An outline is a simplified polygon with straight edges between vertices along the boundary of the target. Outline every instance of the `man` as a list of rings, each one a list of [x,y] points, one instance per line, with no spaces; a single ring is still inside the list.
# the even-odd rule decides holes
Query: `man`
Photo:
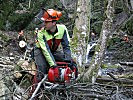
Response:
[[[27,44],[26,42],[26,38],[25,38],[23,30],[21,30],[20,32],[19,30],[18,37],[18,43],[21,51],[24,52],[25,52]]]
[[[123,39],[125,42],[129,42],[129,39],[126,33],[123,38]]]
[[[53,68],[57,67],[56,61],[66,61],[66,60],[71,62],[71,66],[73,66],[75,64],[72,59],[71,55],[70,44],[70,40],[67,29],[65,25],[61,25],[56,23],[60,18],[62,15],[62,13],[58,11],[52,9],[48,9],[46,12],[45,9],[42,17],[41,20],[43,20],[44,26],[40,29],[42,30],[36,30],[35,35],[36,33],[36,46],[34,50],[34,54],[35,64],[36,62],[38,72],[37,73],[37,78],[39,82],[43,77],[43,74],[47,74],[48,70],[48,68],[52,67]],[[64,52],[61,52],[57,50],[60,44],[62,45],[63,51]]]

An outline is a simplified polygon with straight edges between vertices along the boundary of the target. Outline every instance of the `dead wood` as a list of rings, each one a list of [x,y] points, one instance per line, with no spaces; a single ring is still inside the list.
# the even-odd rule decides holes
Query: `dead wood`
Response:
[[[78,88],[79,91],[83,91],[88,92],[86,93],[92,92],[100,94],[106,94],[106,92],[98,91],[91,89],[82,88]]]
[[[133,62],[118,62],[122,65],[124,65],[133,66]]]
[[[37,93],[41,85],[44,81],[45,79],[46,81],[47,76],[45,76],[38,84],[38,85],[35,90],[30,99],[30,100],[34,100],[33,99]]]
[[[92,98],[105,99],[106,97],[102,95],[89,94],[88,93],[86,94],[72,93],[75,95],[80,96],[84,96]]]
[[[117,80],[117,78],[111,73],[107,73],[107,75],[109,75],[112,79]]]
[[[121,83],[120,84],[122,83],[125,84],[133,84],[133,80],[125,79],[118,79],[116,80],[108,78],[98,78],[97,77],[96,82],[100,83],[109,82]]]

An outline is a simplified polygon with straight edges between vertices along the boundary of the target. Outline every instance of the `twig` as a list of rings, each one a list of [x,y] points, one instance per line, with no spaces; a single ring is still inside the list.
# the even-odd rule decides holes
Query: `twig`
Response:
[[[31,0],[29,0],[29,9],[31,5]]]
[[[97,78],[96,81],[99,82],[113,82],[126,84],[133,84],[133,80],[122,79],[116,80],[111,79],[107,78]]]
[[[86,94],[74,93],[72,94],[80,96],[85,96],[93,98],[105,99],[106,97],[102,95],[88,94],[90,93]]]
[[[46,81],[47,75],[45,75],[43,79],[39,82],[37,87],[29,100],[33,100],[33,99],[38,91],[41,85],[44,81],[45,79]]]
[[[107,75],[109,75],[112,79],[117,80],[117,78],[115,78],[115,76],[111,73],[107,73]]]

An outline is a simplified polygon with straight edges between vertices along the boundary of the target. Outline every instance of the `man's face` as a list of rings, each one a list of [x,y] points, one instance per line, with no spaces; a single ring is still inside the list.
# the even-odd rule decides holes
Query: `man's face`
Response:
[[[52,21],[45,21],[44,24],[45,29],[47,30],[51,30],[54,26]]]

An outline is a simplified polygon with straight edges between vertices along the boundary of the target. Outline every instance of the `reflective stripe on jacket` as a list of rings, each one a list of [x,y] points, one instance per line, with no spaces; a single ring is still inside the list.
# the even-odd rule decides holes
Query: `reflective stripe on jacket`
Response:
[[[50,66],[56,65],[55,60],[51,52],[52,52],[56,51],[59,45],[61,44],[63,48],[63,51],[67,60],[68,58],[70,61],[71,57],[71,52],[69,43],[70,39],[70,37],[69,37],[67,29],[65,25],[61,25],[57,24],[57,28],[58,32],[53,35],[54,34],[48,33],[46,30],[42,29],[39,33],[38,31],[37,37],[38,43],[37,41],[36,46],[42,50],[43,54],[45,57]]]

